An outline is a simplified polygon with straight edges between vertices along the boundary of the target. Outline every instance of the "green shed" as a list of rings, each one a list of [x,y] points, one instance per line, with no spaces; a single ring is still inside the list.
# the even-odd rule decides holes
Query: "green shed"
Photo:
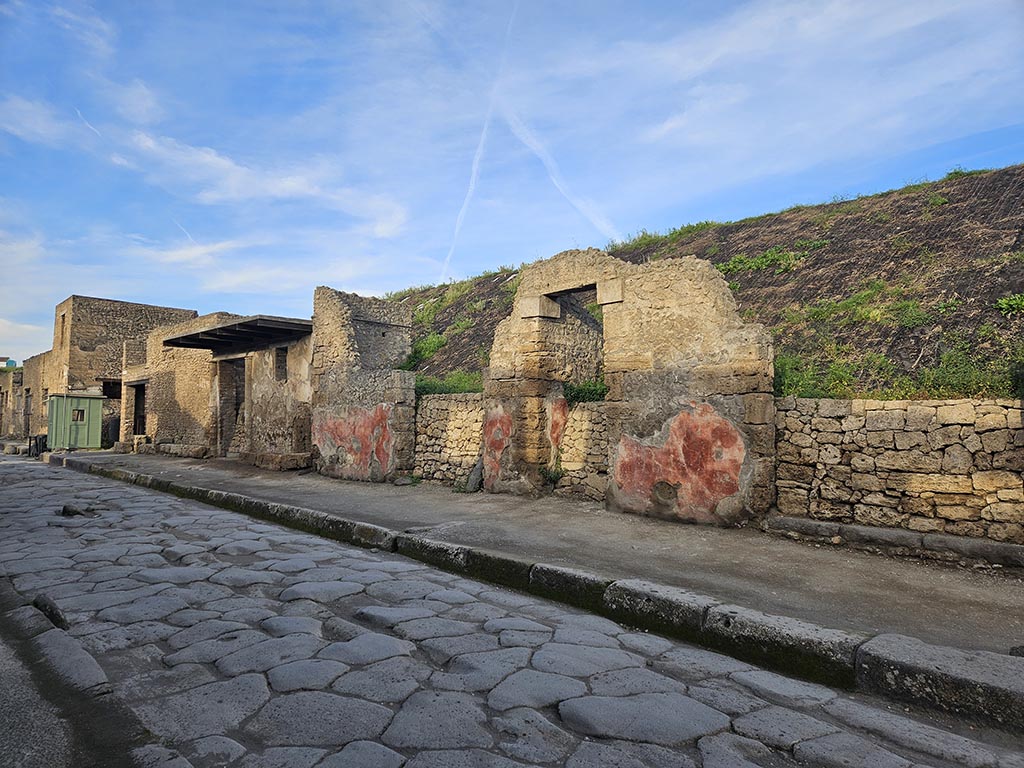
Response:
[[[101,447],[102,420],[104,395],[100,394],[82,393],[69,393],[65,394],[50,394],[47,400],[48,430],[47,444],[50,450],[88,449]]]

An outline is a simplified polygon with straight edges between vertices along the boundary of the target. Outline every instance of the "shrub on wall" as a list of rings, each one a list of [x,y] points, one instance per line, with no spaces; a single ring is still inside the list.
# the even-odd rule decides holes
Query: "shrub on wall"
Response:
[[[586,402],[603,401],[608,393],[608,387],[602,379],[598,379],[576,383],[565,383],[563,389],[563,394],[570,408],[581,402]]]
[[[417,398],[424,395],[439,394],[474,393],[483,392],[482,373],[478,372],[468,372],[461,370],[457,370],[448,374],[443,378],[427,375],[417,374],[415,388]]]

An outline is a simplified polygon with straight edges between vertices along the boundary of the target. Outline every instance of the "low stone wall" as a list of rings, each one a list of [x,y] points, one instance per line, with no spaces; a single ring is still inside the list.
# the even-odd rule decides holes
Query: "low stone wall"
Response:
[[[559,465],[563,475],[556,485],[555,494],[565,496],[580,496],[596,500],[604,500],[608,482],[608,431],[607,404],[603,402],[589,402],[576,405],[568,411],[559,446]]]
[[[785,516],[839,523],[986,539],[1024,545],[1024,433],[1020,401],[991,400],[909,401],[831,400],[780,398],[776,400],[778,511]]]
[[[450,485],[463,486],[481,453],[483,421],[483,395],[475,393],[430,395],[422,397],[418,403],[416,423],[415,474],[427,480],[436,480]]]

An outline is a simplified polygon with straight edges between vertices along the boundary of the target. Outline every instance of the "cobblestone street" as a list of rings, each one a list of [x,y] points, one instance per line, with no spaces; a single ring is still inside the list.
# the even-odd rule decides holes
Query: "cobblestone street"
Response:
[[[101,665],[115,696],[126,703],[157,741],[139,754],[145,764],[165,768],[232,766],[240,768],[457,768],[532,765],[634,768],[831,766],[900,767],[919,765],[1024,768],[1019,741],[944,718],[909,718],[901,706],[784,677],[714,653],[620,626],[604,618],[445,572],[401,556],[348,546],[197,503],[5,456],[0,461],[0,570],[27,599],[48,595],[69,623],[67,632]],[[50,648],[65,649],[59,629],[51,632]]]

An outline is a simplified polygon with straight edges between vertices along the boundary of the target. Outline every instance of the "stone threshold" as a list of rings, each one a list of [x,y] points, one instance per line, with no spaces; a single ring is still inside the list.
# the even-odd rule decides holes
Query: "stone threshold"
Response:
[[[136,485],[224,508],[354,545],[402,554],[450,571],[587,609],[625,623],[707,647],[779,672],[814,681],[943,710],[982,724],[1024,733],[1024,658],[985,651],[972,651],[930,644],[906,635],[849,632],[729,604],[692,591],[636,579],[619,579],[477,548],[439,541],[310,509],[265,501],[244,495],[176,483],[141,473],[104,467],[84,459],[50,455],[51,464]]]

